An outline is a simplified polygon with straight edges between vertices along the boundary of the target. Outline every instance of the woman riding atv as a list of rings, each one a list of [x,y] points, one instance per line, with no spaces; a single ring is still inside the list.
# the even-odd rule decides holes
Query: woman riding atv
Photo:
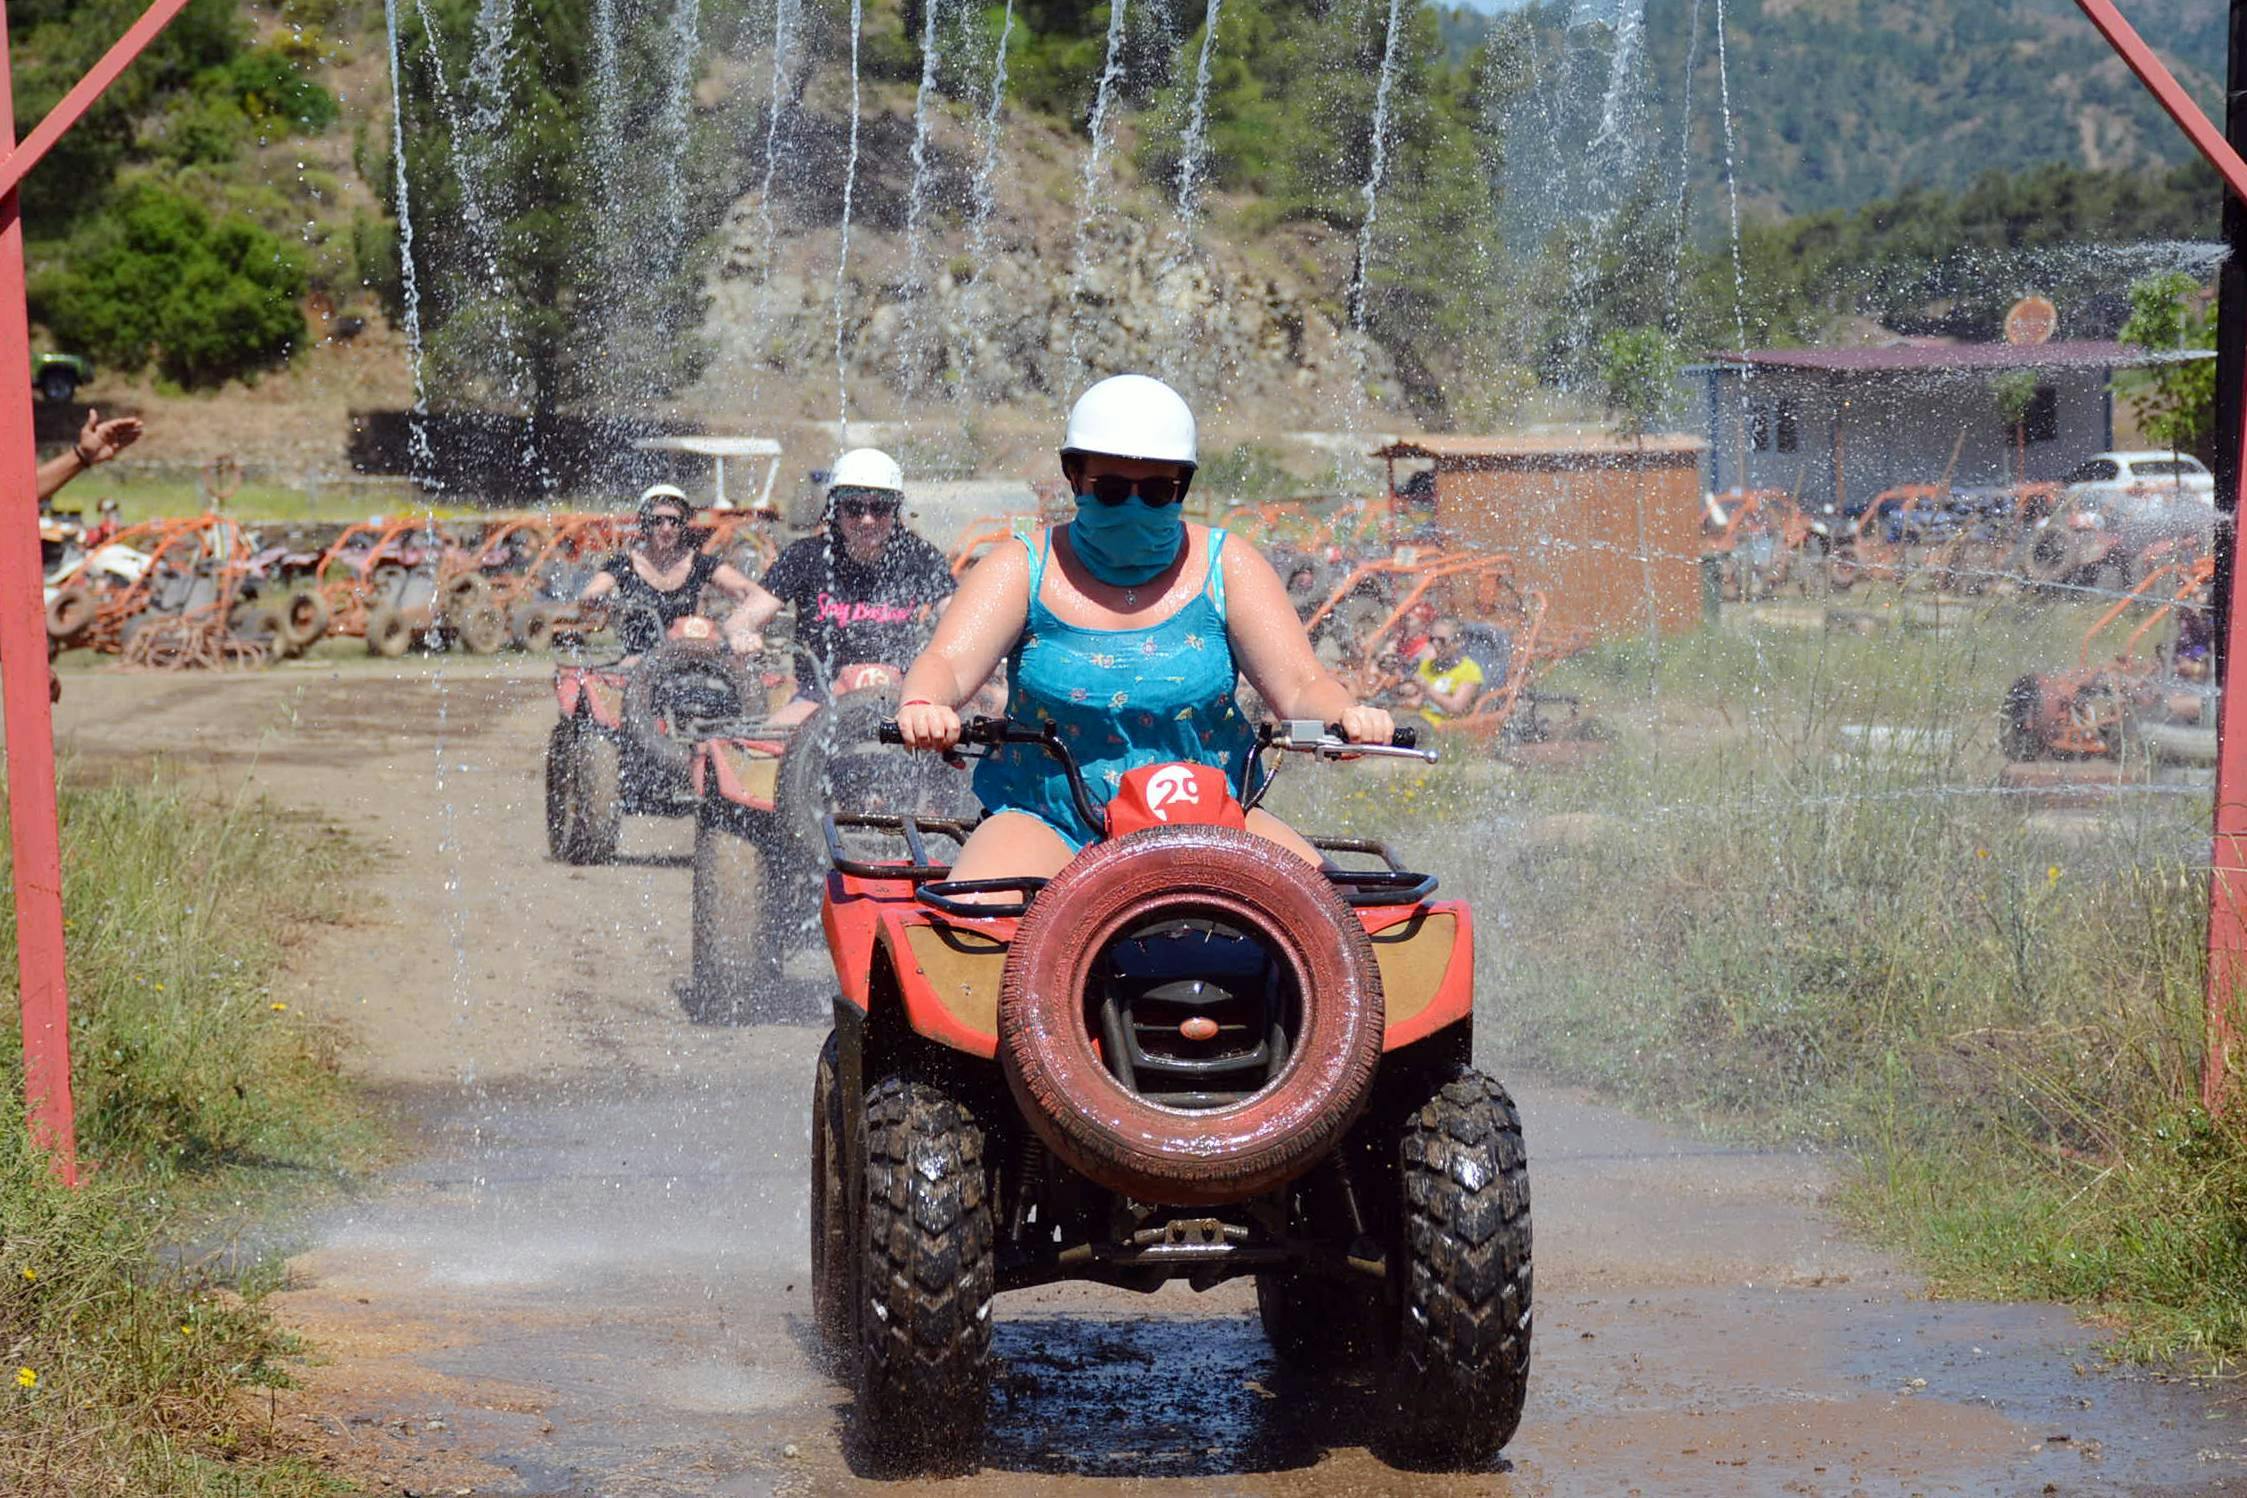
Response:
[[[749,598],[755,585],[734,567],[694,549],[690,543],[691,503],[678,487],[661,483],[646,488],[639,500],[636,543],[608,558],[578,596],[580,605],[601,605],[613,610],[619,641],[629,661],[654,650],[677,621],[697,614],[705,587],[714,587],[738,603]],[[736,654],[753,653],[758,647],[755,631],[738,606],[726,620],[725,637]]]
[[[1278,717],[1340,723],[1351,743],[1388,744],[1395,728],[1388,711],[1359,704],[1318,660],[1278,574],[1254,548],[1225,532],[1183,520],[1183,501],[1199,461],[1196,418],[1176,391],[1149,376],[1122,375],[1095,384],[1073,406],[1059,457],[1077,507],[1073,522],[999,548],[977,565],[906,679],[896,722],[908,748],[949,751],[962,736],[958,707],[1006,660],[1010,716],[1031,726],[1058,725],[1076,756],[1095,801],[1104,805],[1131,768],[1172,760],[1218,766],[1245,792],[1255,733],[1235,702],[1236,679],[1242,671]],[[1083,819],[1064,774],[1034,746],[1011,745],[995,750],[977,769],[973,786],[989,813],[963,847],[950,877],[962,881],[1054,876],[1100,832]],[[1248,828],[1316,864],[1320,855],[1289,827],[1260,809],[1248,813]]]

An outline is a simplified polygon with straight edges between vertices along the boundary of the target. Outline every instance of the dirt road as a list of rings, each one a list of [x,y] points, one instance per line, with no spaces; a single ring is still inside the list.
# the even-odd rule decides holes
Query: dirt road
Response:
[[[65,750],[89,768],[158,754],[353,827],[369,848],[362,922],[301,955],[297,1006],[349,1029],[351,1066],[413,1119],[421,1149],[362,1199],[292,1228],[294,1286],[277,1304],[319,1349],[277,1416],[302,1422],[347,1473],[376,1492],[625,1495],[822,1493],[862,1487],[836,1436],[847,1392],[821,1368],[808,1333],[805,1161],[822,958],[801,953],[789,970],[805,1023],[732,1031],[688,1024],[674,998],[688,967],[686,826],[632,822],[618,866],[574,871],[545,860],[537,769],[551,707],[540,673],[351,667],[209,679],[73,673],[60,718]],[[1825,1178],[1812,1160],[1718,1148],[1522,1081],[1536,1203],[1538,1318],[1530,1408],[1503,1470],[1440,1480],[1388,1470],[1364,1450],[1359,1388],[1303,1381],[1274,1365],[1240,1289],[1141,1297],[1076,1288],[1010,1295],[999,1303],[1000,1394],[981,1477],[928,1489],[1041,1493],[1490,1494],[2212,1493],[2247,1489],[2247,1405],[2186,1384],[2100,1368],[2093,1333],[2054,1308],[1928,1302],[1893,1263],[1842,1238],[1816,1206]]]

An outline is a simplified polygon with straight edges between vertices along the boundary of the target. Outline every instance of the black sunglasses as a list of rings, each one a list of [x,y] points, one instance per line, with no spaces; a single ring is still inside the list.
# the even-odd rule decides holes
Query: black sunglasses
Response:
[[[1088,480],[1089,492],[1101,503],[1111,506],[1121,505],[1135,494],[1151,506],[1159,508],[1182,501],[1191,482],[1191,478],[1152,477],[1135,480],[1118,475],[1104,475]]]
[[[688,524],[684,517],[666,513],[660,513],[643,518],[643,524],[650,527],[660,527],[667,526],[677,528],[684,528]]]
[[[838,501],[838,513],[850,518],[865,519],[887,517],[896,515],[898,507],[895,501],[875,499],[854,499]]]

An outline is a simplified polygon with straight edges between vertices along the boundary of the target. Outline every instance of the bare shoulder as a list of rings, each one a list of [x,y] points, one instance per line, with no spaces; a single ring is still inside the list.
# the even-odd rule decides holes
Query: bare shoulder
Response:
[[[1253,543],[1238,534],[1227,532],[1221,555],[1221,561],[1228,586],[1268,579],[1278,586],[1277,572]]]

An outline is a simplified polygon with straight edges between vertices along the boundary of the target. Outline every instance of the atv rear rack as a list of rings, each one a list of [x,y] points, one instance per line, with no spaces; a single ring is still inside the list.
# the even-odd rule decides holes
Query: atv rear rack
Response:
[[[843,874],[862,879],[912,882],[918,902],[943,914],[966,919],[1023,916],[1047,880],[1033,876],[973,881],[950,881],[951,865],[932,862],[924,839],[932,833],[963,844],[974,826],[959,820],[833,812],[824,818],[823,829],[832,868]],[[1311,836],[1305,840],[1322,853],[1379,858],[1383,868],[1349,868],[1330,862],[1323,869],[1345,903],[1352,908],[1419,904],[1432,897],[1438,886],[1437,876],[1407,869],[1386,842],[1380,840]],[[845,830],[891,834],[904,842],[907,857],[904,861],[857,858],[844,851],[841,834]],[[1020,898],[1009,903],[986,903],[961,897],[1015,892]]]

